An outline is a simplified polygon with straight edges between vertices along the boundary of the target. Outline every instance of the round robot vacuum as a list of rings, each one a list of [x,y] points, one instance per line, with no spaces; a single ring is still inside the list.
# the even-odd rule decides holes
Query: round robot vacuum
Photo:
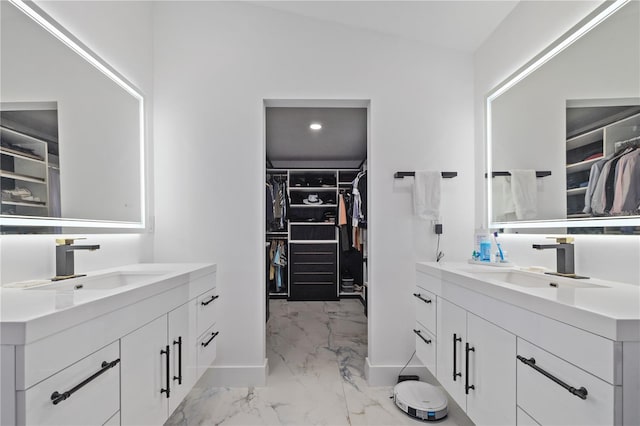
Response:
[[[444,392],[437,387],[424,382],[409,380],[397,384],[394,388],[393,398],[396,405],[404,412],[413,418],[424,421],[434,421],[439,420],[447,416],[448,412],[447,405],[448,401]]]

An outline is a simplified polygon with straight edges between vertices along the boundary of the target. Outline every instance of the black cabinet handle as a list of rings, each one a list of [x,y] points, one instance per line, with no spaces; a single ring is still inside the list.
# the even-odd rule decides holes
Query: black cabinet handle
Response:
[[[572,394],[586,401],[588,393],[587,389],[583,387],[577,388],[572,387],[543,369],[537,366],[534,357],[527,359],[517,354],[517,359],[535,370],[564,388]]]
[[[161,388],[160,392],[162,393],[166,393],[166,397],[169,398],[170,396],[170,370],[169,372],[170,366],[170,349],[169,345],[166,345],[166,349],[160,351],[161,356],[166,355],[166,389]]]
[[[415,329],[413,329],[414,333],[420,337],[426,344],[430,344],[431,343],[431,339],[427,339],[421,334],[421,330]]]
[[[423,298],[420,293],[413,293],[413,295],[427,304],[432,303],[432,301],[431,299]]]
[[[469,385],[469,352],[475,352],[475,348],[470,346],[468,342],[466,342],[465,345],[465,367],[466,372],[465,381],[465,394],[469,395],[469,390],[471,389],[475,390],[475,386],[473,385]]]
[[[52,403],[55,405],[69,398],[74,393],[104,373],[108,370],[116,366],[120,362],[120,358],[110,362],[103,361],[101,365],[101,369],[80,383],[69,390],[61,393],[57,391],[53,392],[51,396]]]
[[[211,337],[205,342],[203,342],[200,344],[204,347],[207,347],[215,338],[219,333],[220,332],[214,332],[216,333],[211,333]]]
[[[178,385],[182,385],[182,338],[183,337],[179,336],[177,341],[175,340],[173,341],[173,345],[178,345],[178,376],[174,376],[173,379],[178,381]]]
[[[457,342],[461,342],[463,338],[457,336],[454,332],[453,337],[453,381],[457,381],[456,377],[461,377],[461,372],[457,372],[457,365],[456,367],[457,359]]]
[[[202,306],[206,306],[218,298],[219,298],[219,295],[214,295],[216,296],[211,296],[211,298],[206,301],[202,301],[201,304]]]

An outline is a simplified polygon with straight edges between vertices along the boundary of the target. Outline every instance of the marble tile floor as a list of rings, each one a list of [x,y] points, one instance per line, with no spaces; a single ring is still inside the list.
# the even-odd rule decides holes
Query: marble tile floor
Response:
[[[205,388],[196,386],[164,425],[393,425],[426,424],[412,419],[400,411],[391,400],[392,387],[369,387],[364,376],[364,369],[367,346],[367,322],[360,300],[346,299],[338,302],[288,302],[284,300],[270,300],[271,315],[267,325],[267,355],[269,362],[269,374],[266,387],[234,388]],[[447,418],[435,423],[444,426],[468,425],[468,419],[454,410]]]

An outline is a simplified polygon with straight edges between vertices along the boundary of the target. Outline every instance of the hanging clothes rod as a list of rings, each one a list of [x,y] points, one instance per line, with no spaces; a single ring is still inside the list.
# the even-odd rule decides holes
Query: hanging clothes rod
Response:
[[[494,171],[496,172],[492,172],[492,177],[501,176],[511,176],[511,173],[507,171]],[[550,171],[536,171],[536,177],[539,178],[549,176],[553,173]],[[485,173],[485,178],[487,177],[487,173]]]
[[[414,177],[415,175],[415,171],[408,172],[400,171],[401,172],[397,172],[394,174],[394,178],[399,179],[406,177]],[[442,178],[452,178],[457,176],[457,172],[441,172]]]
[[[621,141],[615,142],[614,147],[614,148],[616,151],[621,147],[622,147],[628,144],[632,146],[632,142],[640,141],[640,136],[637,136],[623,141]]]

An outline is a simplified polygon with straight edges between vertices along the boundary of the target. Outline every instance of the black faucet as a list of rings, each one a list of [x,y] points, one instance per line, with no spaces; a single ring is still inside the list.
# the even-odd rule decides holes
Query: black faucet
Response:
[[[93,251],[99,249],[101,245],[73,245],[74,239],[56,239],[57,246],[56,247],[56,275],[55,279],[59,280],[67,278],[76,277],[82,275],[75,275],[74,270],[74,250],[88,250]]]
[[[557,274],[575,274],[574,257],[574,251],[573,238],[569,237],[563,237],[561,238],[556,238],[557,244],[533,244],[532,247],[539,250],[548,249],[556,249],[557,253]]]

